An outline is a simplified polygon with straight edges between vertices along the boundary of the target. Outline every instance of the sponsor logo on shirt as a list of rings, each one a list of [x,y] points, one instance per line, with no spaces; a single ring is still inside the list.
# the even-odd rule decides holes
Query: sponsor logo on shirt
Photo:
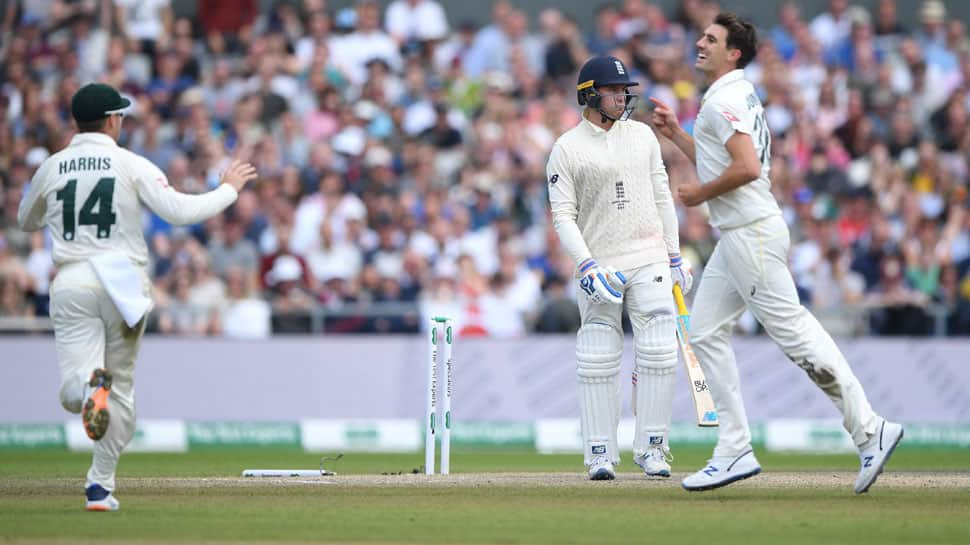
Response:
[[[739,122],[741,120],[740,119],[731,113],[727,111],[723,111],[722,114],[727,120],[733,123]]]

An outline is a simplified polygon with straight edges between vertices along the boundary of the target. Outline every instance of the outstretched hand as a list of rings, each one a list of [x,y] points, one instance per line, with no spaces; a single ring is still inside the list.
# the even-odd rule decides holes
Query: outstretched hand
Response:
[[[653,105],[651,120],[652,124],[656,130],[669,139],[673,139],[675,133],[680,127],[676,115],[673,110],[662,101],[655,97],[650,96],[649,100]]]
[[[228,184],[235,188],[237,192],[242,190],[248,182],[258,177],[255,167],[249,163],[244,163],[235,159],[226,171],[222,173],[221,182]]]

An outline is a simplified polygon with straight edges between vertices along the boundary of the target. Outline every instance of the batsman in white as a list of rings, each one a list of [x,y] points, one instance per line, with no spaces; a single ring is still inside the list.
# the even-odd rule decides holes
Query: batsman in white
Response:
[[[580,283],[579,304],[582,323],[577,335],[577,364],[584,456],[591,480],[615,479],[614,465],[620,462],[617,435],[621,406],[620,368],[624,337],[621,324],[624,302],[633,327],[638,383],[635,405],[636,423],[633,460],[650,476],[670,477],[668,435],[677,360],[677,345],[671,279],[688,292],[692,283],[691,271],[680,255],[678,224],[658,141],[649,125],[628,119],[638,97],[628,89],[636,84],[621,61],[614,57],[595,57],[586,62],[579,73],[577,92],[579,104],[586,106],[579,124],[562,135],[553,146],[547,167],[552,216],[561,243],[576,263]]]
[[[114,495],[117,460],[135,432],[134,366],[151,301],[151,284],[146,269],[148,254],[143,234],[141,202],[171,224],[194,224],[219,213],[235,201],[239,190],[256,175],[253,166],[235,161],[222,176],[221,186],[203,195],[183,195],[169,186],[166,175],[148,160],[118,146],[124,113],[131,103],[108,84],[90,84],[79,89],[72,99],[72,113],[79,130],[66,148],[45,160],[39,167],[18,210],[19,227],[28,232],[48,226],[53,243],[52,256],[58,272],[50,288],[52,318],[60,375],[60,401],[66,410],[81,414],[86,433],[94,442],[93,461],[86,478],[86,508],[90,511],[115,511],[120,505]]]
[[[754,455],[739,382],[735,356],[729,342],[733,326],[745,308],[749,308],[781,350],[827,394],[843,415],[843,424],[859,449],[861,468],[855,483],[855,492],[864,493],[877,478],[903,434],[902,426],[886,421],[874,412],[860,384],[834,341],[809,311],[801,306],[787,262],[790,240],[789,230],[770,191],[769,169],[771,140],[762,104],[752,84],[745,80],[743,68],[755,57],[757,42],[754,26],[730,13],[720,13],[696,43],[698,53],[695,66],[705,75],[709,84],[691,137],[680,127],[672,110],[655,98],[652,121],[659,132],[673,141],[696,165],[700,183],[680,184],[677,194],[687,207],[708,203],[711,224],[723,233],[704,271],[693,305],[691,340],[710,387],[720,421],[718,442],[707,466],[681,482],[685,490],[710,490],[759,473],[761,468]]]

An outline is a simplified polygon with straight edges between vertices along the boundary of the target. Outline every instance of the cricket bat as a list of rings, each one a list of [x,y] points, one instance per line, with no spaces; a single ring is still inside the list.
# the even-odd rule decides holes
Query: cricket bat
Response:
[[[677,335],[682,357],[686,368],[695,408],[698,427],[713,427],[718,426],[718,419],[714,404],[701,367],[691,347],[689,339],[689,328],[690,316],[686,307],[682,291],[679,284],[674,284],[673,293],[677,309]]]

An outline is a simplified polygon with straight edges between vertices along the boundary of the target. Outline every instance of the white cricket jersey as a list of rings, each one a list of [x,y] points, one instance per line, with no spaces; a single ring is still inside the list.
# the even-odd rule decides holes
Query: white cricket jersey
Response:
[[[40,165],[20,206],[17,220],[23,230],[32,232],[48,225],[53,243],[53,260],[56,265],[78,262],[109,251],[123,251],[136,265],[145,266],[149,260],[142,228],[141,202],[171,224],[191,224],[204,220],[220,212],[234,202],[237,196],[236,190],[227,184],[203,195],[190,195],[177,192],[170,186],[164,173],[148,160],[117,145],[113,138],[105,134],[88,132],[75,135],[65,149],[49,157]]]
[[[771,139],[763,107],[752,84],[743,78],[744,71],[739,69],[725,74],[713,83],[704,96],[694,129],[695,154],[698,177],[701,183],[708,183],[720,176],[731,163],[731,156],[726,147],[727,141],[737,132],[751,135],[756,151],[762,166],[760,178],[708,201],[711,225],[722,230],[739,227],[770,216],[781,214],[781,210],[771,192],[769,176]]]
[[[579,124],[562,135],[554,145],[547,166],[547,177],[551,207],[557,231],[565,248],[577,264],[591,256],[601,264],[627,270],[658,262],[668,262],[668,253],[679,253],[679,240],[676,215],[657,138],[647,125],[633,120],[615,121],[608,132],[584,118]]]

